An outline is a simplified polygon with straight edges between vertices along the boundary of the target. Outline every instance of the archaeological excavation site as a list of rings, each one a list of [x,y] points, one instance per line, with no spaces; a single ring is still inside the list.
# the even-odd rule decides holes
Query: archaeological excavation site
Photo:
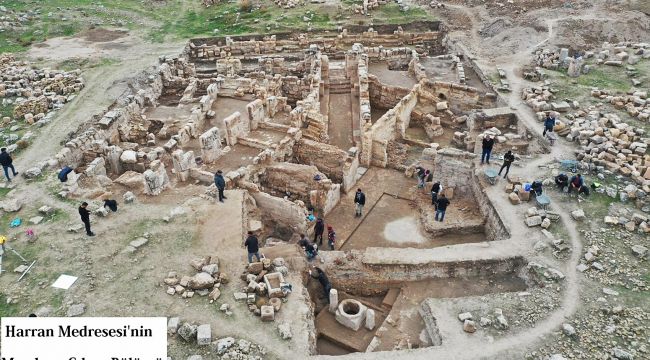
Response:
[[[1,317],[166,317],[168,359],[643,359],[649,357],[648,235],[650,231],[650,124],[650,8],[578,1],[515,2],[317,1],[144,1],[162,14],[108,4],[28,9],[15,4],[0,7],[4,27],[22,32],[44,21],[70,21],[83,28],[27,45],[0,34],[2,50],[0,54],[4,184],[0,191],[1,239],[0,270],[0,313]],[[586,28],[569,35],[578,20]],[[620,17],[605,24],[601,19],[616,13]]]

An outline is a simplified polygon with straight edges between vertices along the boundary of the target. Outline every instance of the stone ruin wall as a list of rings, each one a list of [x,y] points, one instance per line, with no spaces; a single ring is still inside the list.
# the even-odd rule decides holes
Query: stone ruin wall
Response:
[[[476,88],[444,82],[437,82],[426,80],[422,80],[405,96],[399,100],[397,104],[389,110],[373,124],[365,123],[363,128],[360,163],[367,167],[371,165],[382,167],[392,166],[399,169],[403,168],[402,164],[390,163],[389,159],[402,159],[401,153],[403,149],[399,146],[391,143],[404,137],[405,132],[409,125],[412,112],[418,102],[425,102],[436,103],[442,101],[447,101],[463,111],[473,109],[479,106],[483,96]],[[381,97],[379,102],[393,101],[394,95]],[[398,88],[388,88],[391,94]],[[377,81],[378,86],[384,91],[384,87]],[[374,82],[369,81],[371,90]],[[389,157],[389,151],[393,152]]]
[[[368,79],[370,102],[372,106],[381,109],[390,109],[397,105],[401,99],[407,95],[412,90],[396,86],[383,85],[375,75],[369,74]]]
[[[312,44],[317,45],[327,53],[336,52],[339,48],[351,46],[356,43],[364,43],[372,46],[395,47],[401,47],[409,45],[423,45],[430,54],[441,54],[446,51],[445,42],[445,32],[436,21],[427,24],[431,30],[414,33],[404,31],[398,26],[386,26],[385,31],[381,25],[373,28],[349,26],[335,35],[323,33],[301,34],[279,34],[268,36],[232,36],[197,39],[192,39],[185,48],[183,53],[192,60],[207,60],[211,61],[232,56],[250,57],[273,54],[279,51],[284,52],[298,52]]]
[[[408,126],[411,112],[417,103],[417,99],[416,90],[412,90],[408,95],[401,99],[397,105],[388,111],[379,119],[373,124],[365,123],[361,142],[362,150],[360,161],[364,166],[371,166],[388,167],[388,142],[396,139],[400,134],[403,135],[405,130]]]
[[[364,262],[364,254],[356,249],[350,252],[352,260],[328,269],[329,277],[332,282],[333,287],[355,295],[372,296],[382,293],[395,286],[405,282],[444,278],[455,278],[489,276],[504,274],[518,274],[527,263],[526,259],[521,257],[475,261],[455,261],[451,262],[435,261],[424,264],[369,264]],[[329,259],[345,258],[348,252],[334,251],[326,253]]]
[[[479,178],[484,174],[479,170],[472,171],[470,184],[472,192],[482,216],[485,220],[485,230],[486,238],[491,241],[508,239],[510,236],[510,230],[507,225],[503,222],[502,218],[491,200],[487,194],[485,188],[486,183]]]
[[[342,184],[343,191],[348,191],[353,186],[359,162],[357,152],[351,155],[335,146],[304,138],[297,142],[294,151],[294,155],[296,162],[315,166],[320,171],[326,175],[330,179],[336,183]]]

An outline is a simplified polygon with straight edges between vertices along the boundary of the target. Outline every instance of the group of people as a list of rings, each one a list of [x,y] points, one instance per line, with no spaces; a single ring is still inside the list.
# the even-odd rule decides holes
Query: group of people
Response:
[[[559,190],[564,191],[570,194],[572,192],[576,192],[578,195],[583,194],[587,196],[590,194],[590,190],[588,186],[584,182],[584,180],[581,174],[577,174],[569,178],[565,173],[559,173],[555,178],[555,182]]]
[[[95,233],[91,231],[90,216],[90,212],[88,209],[88,202],[84,202],[78,207],[78,212],[83,223],[85,227],[86,234],[89,236],[95,236]],[[116,200],[110,199],[104,199],[103,207],[110,209],[112,212],[116,212],[118,208],[118,204]]]
[[[482,146],[481,165],[485,163],[490,164],[490,160],[492,151],[495,143],[494,137],[490,134],[486,134],[482,141]],[[515,161],[515,156],[510,149],[504,155],[503,163],[498,173],[499,177],[505,168],[504,178],[507,178],[510,168],[511,164]]]
[[[435,210],[435,220],[442,222],[444,219],[446,210],[450,202],[443,192],[443,187],[439,181],[436,181],[432,186],[430,191],[431,197],[431,203]],[[420,166],[418,166],[415,168],[418,181],[418,188],[425,188],[427,182],[433,181],[432,180],[433,175],[431,171]]]

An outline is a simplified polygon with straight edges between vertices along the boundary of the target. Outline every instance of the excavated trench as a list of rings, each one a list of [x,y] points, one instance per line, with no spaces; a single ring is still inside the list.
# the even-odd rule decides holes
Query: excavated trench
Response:
[[[429,264],[424,266],[388,265],[366,265],[348,254],[343,261],[329,271],[329,278],[334,289],[338,289],[338,303],[346,299],[354,299],[367,308],[374,311],[374,328],[368,329],[364,324],[356,331],[344,326],[336,320],[336,315],[330,312],[322,287],[316,279],[310,279],[306,284],[314,310],[318,354],[327,355],[342,355],[354,352],[366,352],[369,346],[373,351],[388,351],[407,339],[411,348],[416,348],[440,345],[440,339],[431,339],[426,329],[425,321],[420,313],[421,303],[428,298],[456,298],[510,292],[518,292],[527,289],[526,282],[519,275],[527,260],[522,257],[476,261],[466,261]],[[376,337],[381,341],[372,340]]]

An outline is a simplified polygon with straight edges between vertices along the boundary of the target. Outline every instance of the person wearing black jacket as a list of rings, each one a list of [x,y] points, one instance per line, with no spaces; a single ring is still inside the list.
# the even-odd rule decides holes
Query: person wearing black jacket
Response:
[[[329,295],[330,291],[332,288],[331,284],[327,276],[323,270],[317,267],[313,267],[316,272],[317,278],[319,282],[323,287],[326,303],[329,303]]]
[[[218,197],[219,201],[223,203],[224,201],[222,200],[227,199],[224,195],[225,183],[221,170],[218,170],[215,174],[214,179],[215,185],[218,191]]]
[[[355,194],[354,201],[356,208],[355,213],[355,217],[361,217],[362,215],[363,206],[365,205],[365,195],[360,188],[359,188]]]
[[[108,207],[112,212],[116,212],[117,210],[117,206],[118,204],[116,200],[109,199],[105,199],[107,200],[104,200],[104,207]]]
[[[7,170],[11,169],[14,177],[19,174],[17,173],[13,165],[13,160],[10,154],[5,150],[8,150],[4,147],[0,149],[0,165],[2,165],[7,182],[11,182],[11,178],[9,176],[9,171]]]
[[[514,162],[515,158],[514,153],[513,155],[512,151],[508,150],[506,154],[504,156],[504,162],[502,166],[499,171],[498,175],[500,175],[505,167],[506,171],[504,175],[504,179],[507,178],[511,164]]]
[[[450,203],[450,201],[446,198],[444,194],[440,194],[440,196],[438,199],[437,204],[437,208],[435,216],[435,220],[438,221],[443,222],[446,210],[446,209]]]
[[[88,203],[84,201],[78,209],[81,219],[85,226],[86,234],[89,236],[95,236],[95,234],[91,231],[90,222],[90,213],[87,209]]]
[[[322,246],[324,230],[325,230],[325,225],[323,219],[319,217],[316,222],[314,229],[314,243],[318,243],[316,242],[318,241],[319,246]]]
[[[487,135],[483,138],[482,143],[482,151],[481,164],[485,163],[490,164],[489,160],[490,160],[491,151],[492,151],[494,144],[495,140],[494,139],[491,135]]]
[[[248,231],[248,236],[245,241],[244,245],[247,249],[248,262],[252,264],[252,259],[254,255],[256,257],[258,262],[262,260],[261,259],[259,252],[259,243],[257,238],[253,233],[252,231]]]
[[[432,186],[431,190],[432,206],[433,204],[435,210],[437,210],[437,203],[438,195],[442,190],[442,186],[439,181],[436,181]]]

